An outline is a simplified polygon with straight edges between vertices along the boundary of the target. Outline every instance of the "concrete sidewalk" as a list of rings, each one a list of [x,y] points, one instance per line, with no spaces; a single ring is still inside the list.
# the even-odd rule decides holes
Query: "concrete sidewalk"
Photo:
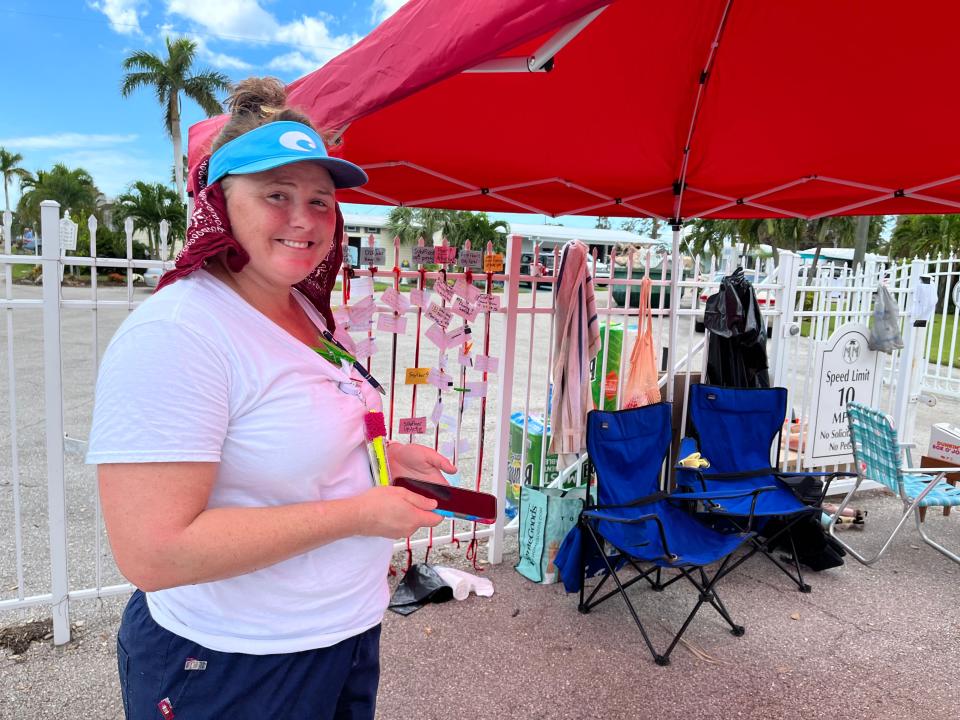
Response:
[[[849,560],[845,567],[808,575],[814,591],[805,596],[763,558],[754,558],[717,586],[734,619],[747,627],[746,635],[735,639],[709,607],[697,616],[666,669],[654,665],[621,600],[614,598],[584,617],[562,587],[533,585],[511,569],[516,557],[514,542],[502,565],[485,569],[496,588],[495,596],[428,606],[405,619],[388,612],[384,624],[379,718],[384,720],[470,718],[602,718],[606,720],[640,717],[717,718],[956,718],[960,704],[960,685],[955,680],[960,661],[960,569],[920,541],[912,526],[906,527],[886,558],[871,570]],[[122,718],[116,673],[114,636],[124,600],[75,603],[76,640],[59,649],[46,642],[35,643],[18,659],[0,658],[0,718]],[[660,594],[638,586],[631,590],[656,644],[662,646],[694,601],[691,587],[677,584]],[[866,528],[843,531],[859,547],[876,548],[894,521],[900,502],[873,492],[854,503],[869,510]],[[928,517],[930,532],[949,546],[960,547],[960,517],[943,518],[937,510]],[[469,568],[458,550],[435,550],[430,562]]]

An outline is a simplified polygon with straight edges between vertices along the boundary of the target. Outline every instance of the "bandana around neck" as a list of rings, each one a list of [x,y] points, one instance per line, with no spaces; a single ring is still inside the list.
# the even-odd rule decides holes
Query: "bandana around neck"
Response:
[[[195,168],[192,185],[195,190],[194,207],[188,226],[186,241],[175,262],[175,267],[163,274],[158,284],[157,291],[205,266],[209,262],[225,251],[226,266],[234,273],[240,272],[250,259],[248,254],[234,238],[228,218],[225,195],[220,181],[207,186],[206,180],[210,159],[209,155]],[[336,329],[330,305],[330,298],[342,261],[343,218],[338,203],[336,209],[336,224],[331,251],[304,280],[294,286],[307,297],[322,315],[331,333]]]

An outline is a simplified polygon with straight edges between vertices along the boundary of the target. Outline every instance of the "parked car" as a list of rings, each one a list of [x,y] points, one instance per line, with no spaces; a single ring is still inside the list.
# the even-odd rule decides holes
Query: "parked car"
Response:
[[[148,287],[152,288],[156,288],[164,272],[163,268],[148,268],[143,273],[144,284]]]
[[[534,268],[538,269],[537,276],[544,277],[552,276],[553,272],[554,256],[552,252],[540,252],[538,262],[534,263],[534,253],[523,253],[521,257],[520,272],[521,276],[533,274]],[[546,283],[537,286],[540,289],[549,289],[550,285]],[[529,286],[533,283],[527,282],[522,282],[521,285],[525,286]]]
[[[762,310],[767,307],[774,308],[775,300],[772,288],[765,275],[756,276],[747,272],[746,277],[755,288],[758,304]],[[700,313],[695,320],[695,331],[699,333],[705,330],[704,324],[703,307],[709,297],[718,291],[720,281],[728,274],[724,272],[716,272],[709,284],[705,283],[701,288],[699,297]]]

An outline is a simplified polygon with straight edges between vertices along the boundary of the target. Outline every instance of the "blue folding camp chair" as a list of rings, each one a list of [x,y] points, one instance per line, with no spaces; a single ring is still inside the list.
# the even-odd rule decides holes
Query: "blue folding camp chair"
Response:
[[[671,408],[667,402],[615,412],[592,411],[588,416],[587,439],[590,460],[597,474],[597,504],[585,506],[577,526],[567,537],[556,560],[568,591],[580,589],[579,611],[585,613],[618,593],[623,599],[657,665],[668,665],[671,653],[701,607],[708,603],[722,616],[735,636],[743,635],[744,627],[735,624],[716,592],[715,585],[723,574],[733,552],[751,539],[752,533],[723,534],[706,527],[679,505],[712,498],[715,502],[730,498],[753,504],[763,489],[732,493],[692,493],[670,495],[660,491],[660,477],[671,439]],[[661,590],[683,577],[699,591],[698,601],[664,652],[658,653],[625,590],[644,579],[656,590]],[[599,561],[602,577],[586,599],[584,585],[589,564]],[[611,577],[617,587],[597,599],[599,592]],[[638,573],[624,581],[618,573],[628,566]],[[679,573],[665,582],[660,571],[673,569]],[[704,568],[718,562],[719,567],[710,578]]]
[[[835,477],[853,475],[845,472],[814,472],[792,473],[779,471],[779,437],[786,415],[787,392],[786,388],[724,388],[694,383],[690,388],[688,407],[689,426],[693,436],[682,439],[679,454],[681,459],[697,452],[710,463],[708,468],[676,467],[677,490],[706,492],[735,491],[746,492],[759,487],[774,487],[757,498],[755,506],[748,498],[703,503],[704,514],[717,527],[729,526],[735,531],[756,530],[764,534],[764,526],[772,519],[780,519],[776,530],[767,532],[765,537],[752,537],[750,551],[729,566],[728,573],[759,551],[796,583],[800,592],[810,592],[810,586],[805,583],[792,531],[798,524],[812,517],[820,518],[822,501]],[[818,478],[823,484],[822,489],[809,504],[802,501],[784,480],[805,477]],[[774,555],[774,549],[780,541],[786,541],[791,551],[793,572]]]
[[[920,537],[929,545],[953,561],[960,564],[960,557],[926,535],[919,513],[920,508],[960,506],[960,490],[944,481],[945,474],[956,468],[903,468],[901,461],[901,452],[896,432],[889,417],[860,403],[848,403],[847,411],[855,464],[858,470],[856,482],[839,506],[828,527],[828,531],[852,556],[865,565],[871,565],[880,559],[906,521],[913,514]],[[903,505],[901,518],[879,551],[871,558],[863,556],[834,534],[834,527],[840,514],[865,479],[882,484],[899,497]]]

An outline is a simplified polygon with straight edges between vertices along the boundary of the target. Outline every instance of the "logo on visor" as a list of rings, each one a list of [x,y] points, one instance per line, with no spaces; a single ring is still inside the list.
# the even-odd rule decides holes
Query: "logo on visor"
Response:
[[[290,149],[305,152],[309,152],[317,147],[315,141],[305,133],[300,131],[289,131],[282,134],[279,139],[279,143],[283,146]]]

